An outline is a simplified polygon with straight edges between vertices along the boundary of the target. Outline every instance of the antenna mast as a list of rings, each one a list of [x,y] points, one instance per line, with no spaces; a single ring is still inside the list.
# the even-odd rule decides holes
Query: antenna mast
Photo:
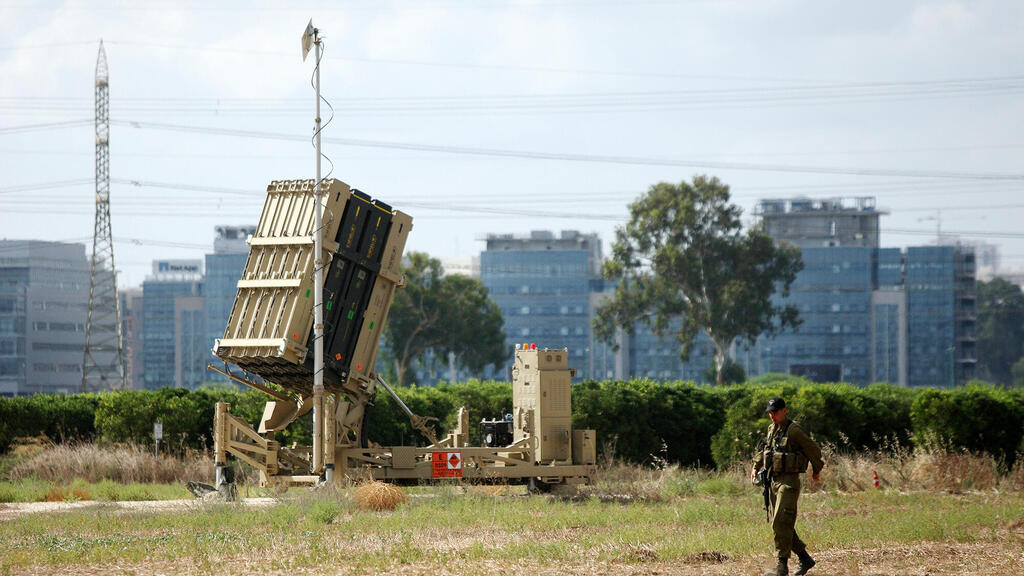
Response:
[[[95,122],[96,144],[95,171],[95,217],[90,276],[90,292],[82,373],[82,392],[125,387],[124,360],[120,310],[114,261],[109,199],[110,185],[109,158],[109,94],[108,71],[105,51],[101,40],[98,55],[95,78]]]

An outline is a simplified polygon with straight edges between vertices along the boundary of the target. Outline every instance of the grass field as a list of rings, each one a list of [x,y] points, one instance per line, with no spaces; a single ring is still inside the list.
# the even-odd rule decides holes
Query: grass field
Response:
[[[212,480],[208,456],[160,457],[135,447],[84,446],[40,448],[0,458],[0,574],[331,574],[679,574],[758,574],[771,562],[770,529],[765,522],[759,492],[745,481],[745,470],[656,469],[603,462],[592,485],[583,487],[575,500],[526,495],[522,487],[417,486],[406,489],[410,500],[391,513],[360,510],[354,501],[355,488],[315,492],[293,488],[280,497],[246,504],[184,500],[166,503],[141,501],[189,498],[183,479]],[[797,527],[820,563],[811,574],[920,574],[1024,574],[1024,465],[1001,474],[990,457],[959,452],[898,451],[886,454],[831,455],[822,483],[807,483]],[[241,496],[267,496],[273,492],[254,486],[251,479],[239,487]],[[874,472],[880,476],[881,490],[870,487]]]
[[[0,522],[0,572],[5,574],[96,573],[241,573],[575,574],[758,574],[771,557],[770,534],[754,488],[733,495],[684,497],[662,502],[615,503],[593,497],[577,501],[446,487],[419,488],[409,503],[390,513],[359,511],[346,491],[288,497],[270,508],[251,509],[239,504],[197,502],[185,512],[128,512],[110,504],[67,512],[27,515]],[[798,528],[819,560],[818,574],[1019,574],[1024,568],[1024,499],[1021,495],[993,492],[961,494],[870,492],[847,494],[819,492],[802,497]]]

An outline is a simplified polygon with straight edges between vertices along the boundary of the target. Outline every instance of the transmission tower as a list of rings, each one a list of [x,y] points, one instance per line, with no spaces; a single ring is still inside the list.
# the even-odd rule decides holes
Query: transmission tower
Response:
[[[123,345],[113,248],[109,200],[110,184],[109,159],[109,95],[108,70],[105,52],[101,39],[95,74],[95,121],[96,143],[95,172],[95,218],[90,280],[90,292],[83,365],[82,391],[87,392],[105,389],[125,387]]]

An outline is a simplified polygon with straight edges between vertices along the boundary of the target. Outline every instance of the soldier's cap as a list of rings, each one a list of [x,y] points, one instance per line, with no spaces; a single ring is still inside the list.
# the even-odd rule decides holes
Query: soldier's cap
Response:
[[[780,397],[774,397],[770,399],[769,398],[765,412],[775,412],[786,407],[785,401]]]

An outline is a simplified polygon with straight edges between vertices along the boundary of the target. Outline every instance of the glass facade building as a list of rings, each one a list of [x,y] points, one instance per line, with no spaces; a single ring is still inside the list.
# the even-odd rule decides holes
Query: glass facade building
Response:
[[[972,379],[976,362],[975,337],[975,276],[973,248],[962,246],[911,247],[905,250],[878,247],[878,216],[873,198],[810,200],[763,200],[756,211],[776,238],[800,246],[805,267],[798,275],[787,302],[797,305],[803,322],[799,329],[758,341],[760,363],[765,371],[799,374],[818,381],[843,381],[853,383],[887,382],[913,386],[953,386]]]
[[[803,323],[795,330],[787,330],[762,344],[763,364],[767,371],[800,375],[816,381],[866,383],[872,380],[872,351],[869,343],[872,330],[871,319],[871,306],[874,272],[872,247],[803,248],[802,253],[804,268],[797,276],[788,298],[779,299],[780,303],[796,305]]]
[[[205,272],[203,288],[203,295],[205,300],[206,362],[222,365],[223,361],[213,355],[212,350],[216,339],[223,337],[237,292],[237,284],[243,274],[249,250],[246,240],[255,230],[256,226],[217,226],[213,254],[205,254]],[[228,381],[226,377],[216,372],[210,371],[204,376],[207,381]]]
[[[974,331],[975,313],[974,256],[972,251],[952,246],[909,247],[906,256],[906,283],[909,325],[909,383],[913,386],[931,386],[954,385],[973,379],[976,362]]]
[[[595,369],[592,363],[594,343],[591,325],[591,293],[600,292],[603,282],[600,276],[601,244],[597,234],[581,234],[575,231],[563,231],[559,237],[548,231],[533,231],[529,236],[491,235],[486,237],[487,246],[480,256],[480,278],[502,312],[509,351],[518,343],[536,344],[540,348],[569,348],[569,366],[577,369],[577,376],[584,379],[591,378]]]
[[[153,261],[154,274],[143,281],[142,334],[144,374],[143,379],[145,388],[180,387],[195,388],[205,380],[207,355],[205,320],[205,305],[202,293],[202,260],[177,260],[173,261]]]
[[[88,309],[90,272],[85,245],[28,240],[0,240],[0,396],[24,395],[36,393],[72,393],[81,390],[86,321]]]

